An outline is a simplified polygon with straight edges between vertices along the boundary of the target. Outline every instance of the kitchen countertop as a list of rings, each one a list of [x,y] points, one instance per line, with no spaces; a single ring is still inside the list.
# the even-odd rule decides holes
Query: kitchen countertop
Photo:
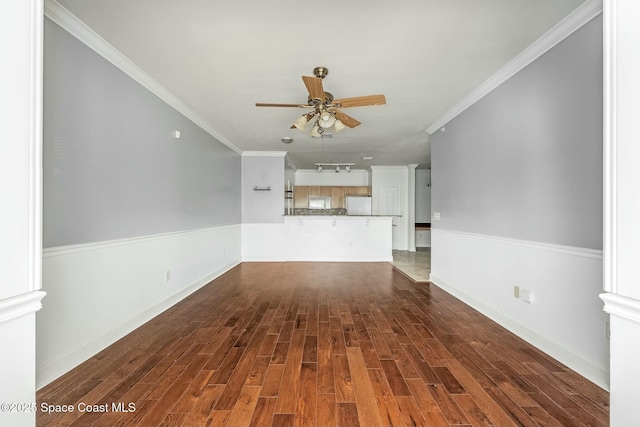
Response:
[[[346,215],[338,214],[340,215],[332,214],[314,214],[292,215],[288,215],[286,214],[282,216],[286,217],[285,218],[289,217],[294,218],[316,218],[320,217],[333,218],[384,218],[395,217],[399,217],[402,215]]]

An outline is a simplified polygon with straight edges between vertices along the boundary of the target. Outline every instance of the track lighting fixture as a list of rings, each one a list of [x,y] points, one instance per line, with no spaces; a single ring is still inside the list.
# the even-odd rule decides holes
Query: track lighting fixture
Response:
[[[341,167],[344,167],[345,172],[351,172],[351,167],[355,165],[354,163],[316,163],[314,164],[318,167],[317,171],[320,172],[323,170],[323,166],[326,166],[335,167],[335,172],[338,173],[341,171]]]

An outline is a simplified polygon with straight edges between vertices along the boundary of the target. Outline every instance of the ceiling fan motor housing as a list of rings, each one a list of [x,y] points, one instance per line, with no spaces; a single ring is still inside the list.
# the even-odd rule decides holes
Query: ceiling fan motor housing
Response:
[[[331,105],[334,99],[334,96],[329,92],[324,92],[324,100],[321,100],[320,104],[321,103],[327,106]],[[317,100],[312,98],[310,94],[308,97],[308,105],[313,106],[317,105],[318,104]]]

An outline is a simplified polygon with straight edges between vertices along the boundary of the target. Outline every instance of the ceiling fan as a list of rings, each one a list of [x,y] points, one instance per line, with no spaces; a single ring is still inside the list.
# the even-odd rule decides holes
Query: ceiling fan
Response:
[[[290,104],[256,103],[256,107],[285,107],[308,108],[313,110],[298,118],[291,127],[303,130],[309,121],[315,120],[311,133],[312,137],[320,137],[329,128],[333,127],[336,133],[347,127],[353,128],[361,124],[358,120],[342,112],[338,108],[354,107],[386,104],[385,95],[371,95],[339,99],[335,99],[331,93],[324,91],[322,81],[328,74],[329,70],[325,67],[316,67],[313,71],[314,76],[302,76],[303,81],[309,93],[307,104]]]

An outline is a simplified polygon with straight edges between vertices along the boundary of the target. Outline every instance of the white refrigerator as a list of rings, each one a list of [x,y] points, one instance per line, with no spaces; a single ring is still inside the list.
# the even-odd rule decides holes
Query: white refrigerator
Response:
[[[372,198],[368,196],[346,196],[346,203],[347,215],[372,215]]]

